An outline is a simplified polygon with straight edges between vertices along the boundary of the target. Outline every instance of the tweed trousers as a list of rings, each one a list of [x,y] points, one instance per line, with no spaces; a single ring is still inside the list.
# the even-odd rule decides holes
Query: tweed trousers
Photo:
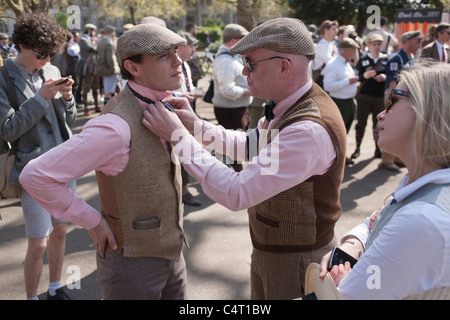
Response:
[[[147,257],[136,257],[130,258],[105,250],[105,258],[101,258],[97,251],[97,262],[98,282],[101,288],[102,294],[104,300],[181,300],[186,299],[186,267],[183,253],[180,253],[180,257],[179,261],[173,261],[161,258]]]
[[[291,300],[303,296],[305,291],[305,275],[307,267],[313,262],[320,263],[323,256],[330,251],[338,244],[335,236],[332,241],[327,245],[316,250],[311,251],[288,253],[277,253],[264,251],[254,248],[252,253],[251,266],[251,300]]]

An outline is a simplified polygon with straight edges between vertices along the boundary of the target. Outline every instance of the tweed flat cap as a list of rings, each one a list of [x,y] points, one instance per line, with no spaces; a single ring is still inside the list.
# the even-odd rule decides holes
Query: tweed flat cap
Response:
[[[241,38],[245,36],[249,33],[244,27],[238,24],[229,24],[227,25],[226,25],[223,31],[223,38]]]
[[[188,45],[193,44],[193,45],[197,45],[199,41],[199,40],[190,33],[186,32],[179,32],[178,34],[186,40]]]
[[[246,36],[237,43],[230,49],[233,54],[240,54],[260,48],[264,48],[278,52],[306,56],[310,59],[313,60],[315,56],[315,50],[313,40],[305,24],[300,20],[293,18],[277,18],[263,23],[255,28]]]
[[[348,37],[345,37],[339,42],[338,47],[339,48],[360,48],[360,47],[357,42],[352,39]]]
[[[177,46],[186,44],[186,40],[182,37],[168,29],[160,25],[153,23],[143,23],[145,24],[140,24],[133,27],[119,38],[117,44],[117,50],[120,61],[124,61],[126,59],[139,54],[154,55],[162,54]]]
[[[409,40],[416,37],[421,37],[423,35],[421,31],[417,30],[418,31],[410,31],[402,34],[401,39],[402,44],[405,44],[407,40]]]

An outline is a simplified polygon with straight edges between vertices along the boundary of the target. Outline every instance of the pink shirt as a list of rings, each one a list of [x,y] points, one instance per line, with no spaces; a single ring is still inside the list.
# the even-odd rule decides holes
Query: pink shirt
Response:
[[[92,119],[85,124],[81,133],[75,135],[64,143],[52,149],[40,157],[31,161],[24,169],[20,177],[21,184],[33,197],[39,204],[57,218],[75,223],[89,230],[94,227],[100,222],[101,214],[68,188],[64,183],[78,178],[94,170],[98,170],[109,176],[114,176],[123,171],[129,160],[131,133],[128,123],[118,115],[108,113]],[[153,100],[160,100],[172,94],[168,92],[158,92],[129,81],[129,85],[140,94]],[[138,99],[141,107],[146,108],[147,104]]]
[[[251,207],[306,180],[312,176],[325,174],[335,161],[336,155],[335,149],[331,139],[325,128],[316,122],[312,121],[301,121],[288,126],[279,133],[276,139],[265,148],[240,172],[235,172],[206,151],[197,140],[207,146],[214,136],[214,146],[220,146],[224,143],[235,146],[238,151],[234,153],[243,156],[246,146],[246,132],[228,130],[203,121],[202,134],[184,137],[181,141],[177,143],[173,150],[180,158],[187,172],[200,182],[202,189],[208,197],[230,209],[235,211]],[[271,122],[268,129],[299,99],[313,86],[311,80],[292,95],[279,102],[274,110],[275,117]],[[260,119],[258,126],[260,130],[264,119]]]

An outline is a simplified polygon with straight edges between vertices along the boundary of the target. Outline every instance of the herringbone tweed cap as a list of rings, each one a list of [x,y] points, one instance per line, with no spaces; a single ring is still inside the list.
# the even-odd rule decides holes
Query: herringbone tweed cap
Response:
[[[154,55],[162,54],[177,46],[186,44],[186,40],[182,37],[168,29],[160,25],[153,23],[143,23],[145,24],[140,24],[133,27],[119,38],[117,44],[117,49],[119,58],[122,62],[126,59],[139,54]]]
[[[306,56],[313,60],[315,55],[315,50],[313,41],[311,36],[305,25],[301,20],[293,18],[275,18],[277,19],[270,20],[256,27],[247,35],[231,48],[231,52],[235,54],[242,54],[246,52],[260,48],[263,48],[279,52]]]

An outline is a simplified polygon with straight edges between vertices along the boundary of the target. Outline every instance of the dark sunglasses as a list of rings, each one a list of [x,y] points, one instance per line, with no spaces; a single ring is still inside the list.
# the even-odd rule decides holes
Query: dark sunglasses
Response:
[[[36,51],[32,49],[35,54],[37,59],[39,60],[43,60],[47,58],[47,56],[50,56],[50,59],[54,57],[56,54],[56,52],[46,53],[48,52],[36,52]]]
[[[248,69],[249,72],[253,72],[253,68],[256,64],[261,62],[270,60],[275,59],[282,59],[290,61],[290,59],[284,57],[278,56],[271,57],[266,59],[258,60],[260,61],[251,62],[247,59],[249,58],[243,56],[242,59],[244,67]]]
[[[395,89],[393,89],[390,94],[386,106],[386,112],[388,112],[392,107],[395,102],[392,99],[393,95],[401,95],[399,96],[409,97],[409,95],[410,95],[408,91],[401,90]]]

